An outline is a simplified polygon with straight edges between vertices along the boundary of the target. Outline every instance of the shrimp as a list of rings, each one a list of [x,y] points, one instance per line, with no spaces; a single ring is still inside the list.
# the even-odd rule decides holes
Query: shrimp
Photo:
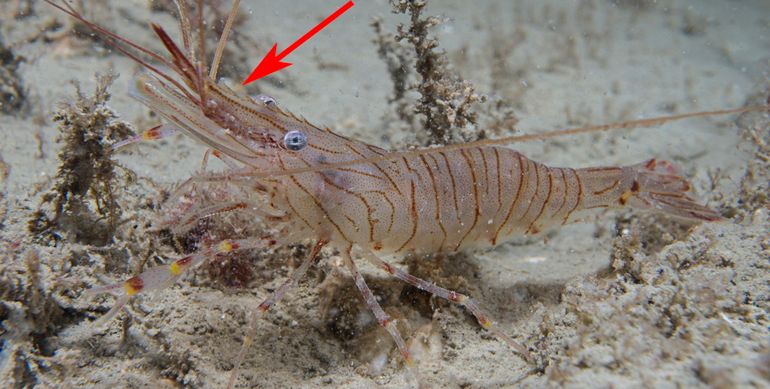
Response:
[[[135,79],[132,92],[138,100],[159,113],[167,122],[136,141],[179,131],[201,142],[229,167],[224,173],[204,173],[183,188],[208,183],[226,183],[249,195],[218,197],[214,205],[200,206],[189,203],[168,224],[182,229],[200,219],[222,212],[242,212],[276,225],[276,235],[217,241],[167,265],[151,268],[122,282],[90,289],[87,294],[110,293],[118,298],[112,309],[94,323],[97,327],[108,323],[133,296],[169,287],[193,268],[218,255],[300,242],[306,237],[314,237],[312,249],[297,269],[253,313],[227,385],[232,387],[257,331],[254,323],[303,278],[326,246],[338,250],[365,302],[378,322],[392,337],[410,375],[419,380],[419,374],[394,320],[382,308],[355,263],[361,258],[403,282],[466,308],[481,326],[512,347],[523,358],[531,360],[530,351],[503,332],[472,298],[416,277],[383,260],[384,255],[415,253],[446,253],[493,247],[518,236],[536,233],[575,221],[597,209],[630,207],[699,222],[721,221],[720,214],[688,196],[691,186],[669,162],[652,159],[634,165],[585,168],[549,167],[501,145],[513,141],[567,134],[654,125],[687,117],[744,112],[758,107],[695,113],[556,132],[544,136],[516,137],[393,153],[317,126],[279,107],[272,98],[245,98],[217,81],[217,71],[228,33],[238,9],[238,0],[233,4],[213,62],[207,72],[204,41],[199,34],[195,48],[191,24],[183,1],[176,0],[181,20],[183,44],[180,48],[160,25],[151,26],[170,56],[163,57],[90,21],[67,4],[45,1],[85,24],[113,46],[149,71]],[[202,0],[198,2],[198,29],[202,29]],[[150,63],[145,56],[161,64],[167,71]]]

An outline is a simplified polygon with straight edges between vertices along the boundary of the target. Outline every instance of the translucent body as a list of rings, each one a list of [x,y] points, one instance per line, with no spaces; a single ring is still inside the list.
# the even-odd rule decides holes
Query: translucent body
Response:
[[[333,242],[362,245],[375,251],[398,253],[409,251],[424,252],[449,252],[471,248],[492,246],[516,235],[537,233],[551,226],[565,224],[591,209],[633,205],[639,207],[666,210],[678,216],[704,220],[714,220],[720,217],[716,213],[698,205],[683,194],[690,187],[664,162],[649,161],[635,166],[579,169],[553,168],[531,160],[511,149],[495,147],[481,147],[445,152],[439,149],[434,152],[385,162],[356,165],[342,169],[300,174],[294,179],[284,179],[277,187],[287,188],[282,191],[276,190],[275,199],[282,199],[306,227],[331,237]],[[344,141],[338,148],[346,148],[361,156],[379,152],[375,147]],[[330,159],[326,150],[320,157]]]
[[[432,149],[418,155],[409,154],[379,162],[364,162],[342,167],[260,179],[275,211],[285,212],[295,229],[305,229],[339,247],[354,245],[386,253],[417,252],[451,252],[468,248],[492,246],[516,235],[537,233],[550,226],[564,224],[590,209],[626,206],[663,210],[676,216],[700,220],[717,220],[718,214],[696,203],[685,194],[690,187],[667,162],[652,160],[632,166],[576,169],[550,167],[531,160],[511,149],[491,145],[455,150]],[[152,80],[144,79],[138,87],[144,101],[152,106],[166,106],[164,114],[182,128],[224,154],[251,167],[256,171],[297,169],[386,156],[385,150],[322,129],[283,111],[274,105],[228,99],[227,91],[216,85],[209,85],[208,106],[217,110],[208,114],[183,102],[175,102],[177,97]],[[307,146],[298,151],[288,150],[283,143],[284,134],[296,130],[307,135]]]

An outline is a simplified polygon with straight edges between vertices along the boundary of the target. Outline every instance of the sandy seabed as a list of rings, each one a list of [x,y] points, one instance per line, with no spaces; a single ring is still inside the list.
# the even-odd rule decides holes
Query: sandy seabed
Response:
[[[695,196],[727,217],[725,222],[693,225],[635,212],[613,212],[533,238],[500,245],[494,250],[435,259],[413,258],[402,261],[412,271],[472,295],[490,313],[502,330],[530,349],[536,363],[529,363],[484,330],[462,309],[424,295],[361,264],[384,308],[398,319],[416,357],[425,384],[434,387],[770,387],[770,211],[768,207],[770,138],[767,112],[679,121],[659,127],[511,145],[531,158],[557,166],[624,165],[654,157],[673,161],[693,184]],[[64,15],[41,1],[17,0],[0,3],[0,242],[0,387],[223,387],[247,325],[248,313],[283,281],[307,249],[299,245],[249,255],[248,287],[232,287],[208,265],[161,292],[139,297],[103,330],[91,324],[114,304],[113,298],[85,296],[83,291],[181,256],[174,245],[149,231],[163,217],[163,196],[197,171],[205,148],[182,136],[136,146],[117,155],[115,200],[122,211],[115,232],[105,240],[98,230],[61,228],[34,233],[29,229],[44,198],[54,196],[63,146],[53,114],[76,99],[74,80],[86,96],[94,93],[96,72],[121,74],[109,90],[109,122],[144,129],[157,123],[158,117],[128,96],[128,84],[138,65],[85,33]],[[770,62],[770,4],[766,1],[630,1],[432,1],[425,13],[442,17],[443,23],[433,29],[455,73],[475,85],[476,91],[511,109],[518,120],[514,128],[521,133],[763,103],[767,99]],[[399,354],[362,305],[350,279],[339,269],[339,257],[330,251],[298,287],[258,323],[259,334],[243,367],[238,387],[408,387]],[[370,22],[379,15],[387,32],[409,17],[392,14],[387,0],[358,1],[354,8],[292,55],[293,67],[246,90],[275,97],[282,107],[341,133],[388,148],[401,147],[414,136],[396,124],[390,98],[393,88],[386,64],[378,55]],[[286,46],[334,9],[329,1],[275,2],[246,0],[222,73],[238,82],[276,41]],[[151,20],[177,33],[172,7],[145,1],[109,2],[85,1],[85,16],[155,50],[162,48],[147,25]],[[501,128],[488,136],[510,135],[511,128]]]

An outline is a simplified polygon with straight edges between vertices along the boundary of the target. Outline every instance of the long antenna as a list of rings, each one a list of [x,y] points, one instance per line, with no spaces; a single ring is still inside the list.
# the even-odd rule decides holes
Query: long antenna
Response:
[[[548,139],[561,136],[637,128],[647,128],[674,121],[697,117],[728,115],[766,109],[770,109],[770,103],[766,105],[757,105],[731,109],[695,112],[628,121],[616,123],[550,131],[545,133],[517,135],[494,139],[487,139],[471,142],[441,146],[441,151],[461,150],[478,147]],[[310,172],[315,172],[368,163],[375,163],[422,155],[434,152],[437,148],[422,148],[420,149],[392,152],[385,155],[326,164],[321,164],[310,167],[290,169],[279,171],[257,172],[247,175],[256,178],[263,178],[292,175]]]
[[[209,78],[215,82],[217,77],[218,69],[227,41],[229,33],[230,32],[239,8],[240,0],[234,0],[229,14],[228,15],[223,31],[220,37],[210,71]]]

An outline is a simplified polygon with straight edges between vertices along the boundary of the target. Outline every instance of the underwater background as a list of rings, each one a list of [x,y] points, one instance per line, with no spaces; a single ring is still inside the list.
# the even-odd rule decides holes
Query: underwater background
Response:
[[[532,365],[485,331],[463,309],[428,296],[361,264],[364,274],[387,312],[397,318],[427,385],[446,388],[543,387],[770,387],[770,206],[770,130],[767,110],[679,121],[656,127],[581,135],[509,145],[535,160],[556,166],[629,165],[653,157],[673,161],[694,186],[694,196],[723,214],[725,222],[689,225],[658,215],[612,212],[486,251],[435,258],[393,258],[407,270],[473,296],[505,332],[529,348],[536,361]],[[141,143],[112,154],[110,144],[159,124],[159,116],[129,96],[131,80],[142,69],[86,28],[41,0],[4,0],[0,10],[0,387],[53,387],[224,387],[248,322],[249,312],[284,280],[309,249],[301,244],[211,261],[168,289],[132,300],[125,311],[102,330],[91,324],[114,304],[112,297],[83,295],[86,289],[127,278],[144,269],[181,257],[210,225],[203,225],[182,237],[152,230],[168,211],[164,202],[181,182],[199,173],[206,148],[183,136]],[[692,112],[765,104],[770,94],[770,2],[759,0],[428,1],[423,2],[363,0],[287,58],[294,66],[237,90],[252,96],[265,93],[310,122],[391,150]],[[391,341],[367,311],[335,252],[328,252],[301,283],[258,323],[259,333],[242,368],[238,387],[404,387],[409,383]],[[344,2],[243,0],[220,72],[225,82],[238,86],[275,42],[284,48]],[[158,23],[179,40],[175,7],[168,1],[81,1],[69,3],[90,19],[161,54],[163,48],[148,23]],[[212,51],[230,2],[206,0],[207,44]],[[259,229],[239,221],[232,229]],[[223,169],[213,157],[208,169]],[[434,130],[442,125],[448,130],[439,137]],[[425,121],[429,111],[440,124]]]

